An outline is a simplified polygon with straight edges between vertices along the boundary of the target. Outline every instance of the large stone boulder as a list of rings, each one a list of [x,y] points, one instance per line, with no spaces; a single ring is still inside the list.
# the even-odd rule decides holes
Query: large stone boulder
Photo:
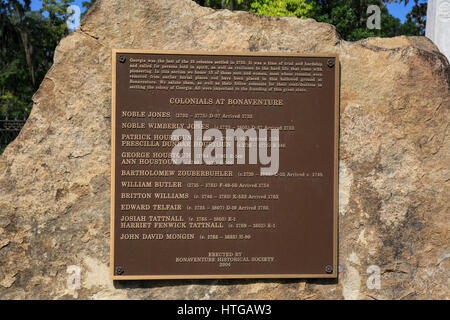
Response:
[[[78,29],[62,40],[56,50],[54,63],[34,97],[33,110],[20,134],[0,158],[0,299],[40,298],[63,299],[74,297],[75,292],[67,288],[67,266],[74,265],[81,267],[81,287],[77,292],[79,298],[136,298],[159,299],[185,298],[202,299],[218,298],[259,299],[314,299],[318,298],[407,299],[449,298],[450,259],[449,236],[449,146],[450,64],[432,42],[423,37],[373,38],[350,43],[341,39],[333,26],[308,19],[262,17],[247,13],[203,8],[188,0],[98,0]],[[210,280],[134,281],[114,282],[109,279],[109,254],[111,115],[111,52],[113,48],[294,52],[299,53],[338,53],[341,62],[340,121],[339,228],[339,280]],[[377,268],[370,265],[379,266],[381,274],[380,289],[366,284]]]

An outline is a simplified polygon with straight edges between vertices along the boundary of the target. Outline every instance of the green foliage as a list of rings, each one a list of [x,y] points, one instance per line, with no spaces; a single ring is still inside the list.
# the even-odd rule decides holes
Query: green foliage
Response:
[[[424,35],[425,33],[426,21],[427,7],[427,3],[419,3],[419,1],[415,0],[415,4],[411,11],[406,16],[407,20],[406,20],[405,24],[411,24],[410,28],[413,30],[417,30],[418,31],[418,35]]]
[[[250,2],[250,11],[259,15],[268,16],[293,16],[301,18],[309,17],[309,13],[314,9],[314,3],[309,1],[303,0],[278,0],[274,1],[268,0],[255,0]]]
[[[73,0],[41,0],[42,4],[41,13],[47,13],[49,21],[54,25],[59,25],[64,23],[67,18],[67,9],[72,1]]]
[[[384,3],[393,2],[402,2],[406,5],[409,0],[195,0],[198,4],[218,9],[223,8],[238,10],[244,10],[267,16],[295,16],[301,18],[311,17],[321,22],[325,22],[334,25],[341,36],[346,40],[354,41],[369,37],[391,37],[401,35],[423,35],[425,26],[426,7],[426,3],[419,3],[419,0],[414,0],[415,5],[407,17],[407,21],[403,24],[396,18],[389,14]],[[377,5],[381,10],[381,29],[368,29],[366,23],[368,18],[367,9],[369,5]]]
[[[302,18],[307,17],[309,12],[313,9],[314,2],[309,0],[194,0],[200,5],[218,9],[243,10],[266,16],[294,16]]]
[[[411,10],[406,17],[407,18],[403,26],[402,34],[407,35],[424,35],[425,33],[426,22],[427,4],[427,0],[414,0],[414,5]],[[408,4],[410,0],[385,0],[386,3],[392,3],[392,2]]]
[[[249,8],[248,4],[248,0],[194,0],[198,3],[203,6],[212,7],[210,8],[219,9],[242,10],[248,10]]]
[[[81,19],[84,18],[85,15],[91,7],[95,4],[96,0],[87,0],[89,1],[84,1],[83,0],[82,5],[85,9],[85,10],[81,15]]]
[[[354,41],[369,37],[387,37],[399,35],[393,31],[399,29],[400,21],[391,16],[387,11],[382,0],[317,0],[317,10],[313,13],[313,17],[318,21],[333,24],[341,36],[346,40]],[[367,8],[371,5],[377,5],[381,10],[381,30],[369,29],[366,24],[368,19]],[[398,26],[396,25],[398,21]]]
[[[42,9],[34,12],[30,10],[30,0],[0,0],[0,115],[30,112],[32,104],[31,99],[52,63],[54,50],[59,40],[70,32],[65,23],[67,16],[66,11],[72,0],[42,0]],[[386,37],[401,35],[423,35],[425,29],[427,4],[420,0],[412,0],[415,4],[404,23],[390,15],[383,4],[393,2],[408,4],[409,0],[193,0],[202,5],[218,9],[243,10],[266,16],[293,16],[301,18],[311,17],[319,21],[333,24],[344,39],[353,41],[373,36]],[[381,30],[371,30],[367,28],[366,23],[368,17],[366,12],[367,7],[372,4],[378,5],[381,9]],[[96,0],[85,0],[82,4],[85,9],[81,17],[93,6]]]
[[[8,114],[13,115],[31,111],[32,103],[31,99],[52,63],[54,50],[60,39],[69,33],[65,23],[66,17],[66,10],[71,0],[43,0],[41,11],[30,11],[30,1],[0,0],[0,55],[0,115]]]

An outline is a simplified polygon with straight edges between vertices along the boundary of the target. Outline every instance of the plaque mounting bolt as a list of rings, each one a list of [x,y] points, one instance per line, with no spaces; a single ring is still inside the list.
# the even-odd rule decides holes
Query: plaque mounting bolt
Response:
[[[333,271],[333,267],[331,265],[327,265],[325,268],[325,272],[329,274],[331,274]]]
[[[124,273],[124,269],[120,266],[119,265],[116,269],[116,274],[118,275],[122,275]]]
[[[334,66],[335,64],[333,59],[328,59],[327,64],[329,68],[335,67]]]
[[[126,60],[125,56],[121,55],[119,57],[119,61],[120,63],[124,63]]]

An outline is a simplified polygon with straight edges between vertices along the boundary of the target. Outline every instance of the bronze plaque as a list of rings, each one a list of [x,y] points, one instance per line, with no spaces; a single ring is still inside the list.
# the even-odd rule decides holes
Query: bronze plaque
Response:
[[[337,234],[338,114],[339,65],[338,56],[264,53],[224,53],[169,51],[113,50],[112,120],[111,279],[240,278],[332,278],[337,276]]]

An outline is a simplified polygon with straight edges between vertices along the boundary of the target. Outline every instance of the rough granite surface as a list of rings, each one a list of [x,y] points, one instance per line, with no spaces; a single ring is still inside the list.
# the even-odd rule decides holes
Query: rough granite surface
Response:
[[[19,136],[0,157],[0,299],[129,299],[425,299],[450,299],[449,197],[450,159],[449,129],[450,85],[450,63],[426,37],[373,38],[356,42],[342,41],[333,26],[308,19],[260,17],[249,13],[203,8],[188,0],[98,0],[78,29],[62,40],[56,50],[54,63],[35,95],[33,110]],[[113,282],[109,278],[111,83],[111,52],[113,48],[206,50],[211,51],[262,51],[304,53],[338,53],[341,61],[339,210],[339,280],[209,280],[135,281]],[[67,268],[70,264],[81,267],[81,288],[76,291],[67,288]],[[379,266],[381,273],[380,289],[370,289],[367,285],[371,272],[370,265]]]

